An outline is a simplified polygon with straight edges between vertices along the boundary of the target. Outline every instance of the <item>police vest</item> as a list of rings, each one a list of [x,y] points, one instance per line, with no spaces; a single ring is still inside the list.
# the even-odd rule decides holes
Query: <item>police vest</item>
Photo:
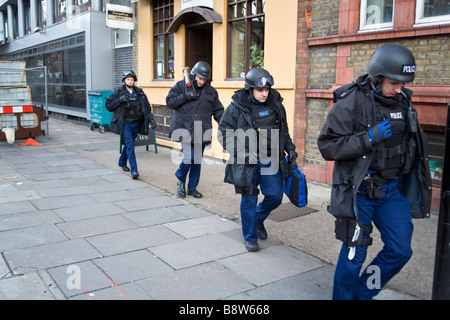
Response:
[[[257,105],[252,110],[252,114],[255,127],[256,126],[258,141],[258,154],[262,157],[266,156],[271,157],[271,146],[272,134],[271,129],[278,129],[278,117],[277,113],[266,105]],[[274,142],[278,144],[278,141]]]
[[[135,122],[141,120],[143,117],[143,111],[139,101],[136,100],[136,98],[131,98],[130,96],[130,101],[127,102],[128,105],[129,106],[125,108],[125,113],[124,117],[126,122]]]
[[[406,142],[407,138],[407,109],[401,100],[397,102],[390,99],[375,96],[376,105],[375,106],[375,125],[382,122],[389,120],[391,124],[392,136],[384,140],[380,141],[377,145],[370,165],[370,169],[377,172],[383,177],[387,179],[392,179],[396,178],[400,169],[404,166],[407,146]]]

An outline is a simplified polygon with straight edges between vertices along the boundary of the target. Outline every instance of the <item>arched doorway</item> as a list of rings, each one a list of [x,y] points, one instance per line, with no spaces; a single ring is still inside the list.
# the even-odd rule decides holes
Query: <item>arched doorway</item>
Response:
[[[185,40],[186,45],[185,56],[186,66],[193,67],[196,62],[200,61],[204,61],[212,66],[212,45],[213,41],[212,36],[212,23],[222,23],[222,17],[215,11],[211,9],[200,7],[191,7],[183,10],[174,17],[168,28],[168,32],[176,32],[183,23],[186,27]]]

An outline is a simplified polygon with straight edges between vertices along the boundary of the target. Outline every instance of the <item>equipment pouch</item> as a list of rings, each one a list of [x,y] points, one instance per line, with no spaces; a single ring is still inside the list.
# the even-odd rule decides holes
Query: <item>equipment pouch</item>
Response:
[[[382,187],[380,183],[376,181],[369,176],[366,176],[363,181],[364,185],[366,188],[367,195],[370,199],[377,200],[382,199],[383,193]]]
[[[360,230],[358,237],[356,241],[352,241],[353,237],[354,237],[355,231],[357,225],[357,221],[355,219],[343,218],[337,218],[335,222],[335,235],[336,239],[341,240],[349,246],[354,246],[358,245],[362,243],[362,230]]]

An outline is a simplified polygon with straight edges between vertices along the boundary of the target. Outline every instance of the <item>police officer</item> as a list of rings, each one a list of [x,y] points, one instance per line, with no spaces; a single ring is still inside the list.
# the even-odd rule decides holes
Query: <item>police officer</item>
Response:
[[[268,215],[281,204],[283,196],[283,180],[293,174],[285,159],[285,154],[289,154],[289,160],[294,162],[297,157],[294,145],[289,135],[285,109],[282,103],[282,98],[278,91],[272,88],[274,84],[273,78],[267,70],[260,68],[250,70],[246,75],[244,89],[236,91],[232,98],[233,100],[226,110],[219,124],[219,141],[230,154],[230,158],[226,166],[224,182],[234,184],[236,193],[241,194],[240,214],[245,245],[248,251],[259,251],[258,238],[263,240],[267,238],[267,232],[264,226],[264,222]],[[264,198],[258,205],[259,184]]]
[[[404,88],[404,84],[414,80],[415,62],[413,54],[405,47],[395,44],[386,44],[374,51],[367,68],[367,74],[359,77],[356,82],[342,87],[334,92],[336,103],[330,112],[318,138],[318,147],[325,160],[334,160],[333,181],[330,204],[327,210],[336,217],[335,228],[335,237],[343,242],[335,273],[333,293],[333,299],[372,299],[388,281],[402,269],[412,255],[411,240],[413,229],[411,217],[422,218],[429,216],[431,201],[431,180],[428,163],[426,136],[418,124],[416,111],[411,105],[412,90]],[[360,275],[360,271],[366,257],[367,248],[371,243],[372,222],[380,232],[384,247]]]
[[[211,68],[207,62],[199,61],[194,65],[188,78],[177,82],[170,90],[166,98],[167,107],[175,110],[175,114],[172,116],[169,135],[173,141],[181,142],[183,158],[175,174],[178,179],[177,184],[177,192],[179,197],[185,197],[186,194],[201,199],[203,195],[196,189],[199,183],[201,170],[201,164],[204,150],[206,146],[211,143],[212,133],[212,125],[211,118],[214,117],[215,121],[219,122],[223,114],[224,110],[223,106],[219,99],[217,91],[208,82],[211,78]],[[188,174],[189,178],[187,194],[185,186]]]
[[[150,104],[143,90],[135,85],[137,79],[136,74],[132,71],[124,71],[122,78],[123,85],[118,88],[112,95],[108,97],[105,104],[108,111],[112,112],[111,125],[111,131],[115,133],[123,136],[124,146],[118,164],[123,170],[127,172],[131,171],[131,177],[136,180],[139,176],[135,153],[135,146],[134,142],[138,134],[149,135],[149,127],[155,128],[156,124],[153,117]],[[129,162],[130,168],[127,167],[127,161]]]

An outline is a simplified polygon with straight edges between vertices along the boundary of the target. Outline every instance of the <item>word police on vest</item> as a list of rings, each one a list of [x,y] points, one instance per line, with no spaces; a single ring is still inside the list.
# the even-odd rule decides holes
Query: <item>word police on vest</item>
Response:
[[[397,112],[395,113],[390,113],[390,118],[393,119],[403,119],[403,116],[401,112]]]

